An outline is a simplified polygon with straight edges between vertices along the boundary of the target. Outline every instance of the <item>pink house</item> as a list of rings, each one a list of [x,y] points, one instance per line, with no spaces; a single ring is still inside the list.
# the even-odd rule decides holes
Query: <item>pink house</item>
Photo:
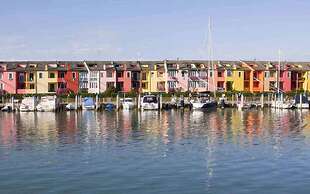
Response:
[[[188,75],[189,79],[189,91],[194,92],[204,92],[208,91],[208,82],[207,69],[205,63],[196,61],[191,61],[189,67]]]
[[[191,60],[189,61],[168,61],[167,63],[168,79],[167,77],[168,87],[168,91],[176,91],[176,90],[184,92],[186,91],[195,92],[204,92],[208,90],[208,75],[206,65],[201,61]]]
[[[168,90],[165,92],[173,92],[179,89],[180,88],[179,83],[179,79],[177,78],[180,78],[179,73],[179,64],[176,63],[178,62],[166,61],[167,75],[167,86],[168,86],[166,90]]]
[[[218,74],[217,67],[218,65],[215,61],[213,62],[214,64],[212,68],[211,62],[209,62],[207,63],[208,75],[207,79],[208,83],[208,91],[212,92],[217,90],[218,88]],[[214,66],[214,70],[213,68]]]
[[[116,72],[113,64],[112,63],[110,64],[103,64],[103,69],[104,70],[100,71],[100,92],[105,92],[108,88],[112,88],[112,87],[116,88]]]
[[[14,71],[14,64],[0,64],[0,89],[1,93],[3,93],[16,94],[17,86],[16,71]]]
[[[282,66],[280,73],[280,89],[285,92],[287,92],[291,91],[291,71],[289,69],[289,65],[285,64],[286,65]]]

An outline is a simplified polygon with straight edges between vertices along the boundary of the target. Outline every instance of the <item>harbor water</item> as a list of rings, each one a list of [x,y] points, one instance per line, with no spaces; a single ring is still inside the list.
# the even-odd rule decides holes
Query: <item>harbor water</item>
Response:
[[[252,110],[240,111],[233,109],[221,109],[209,111],[184,111],[180,110],[139,112],[135,111],[104,112],[84,111],[79,112],[41,113],[0,113],[0,193],[6,194],[21,193],[67,193],[109,193],[125,194],[164,193],[175,194],[190,193],[234,194],[251,193],[310,193],[310,116],[308,111],[292,110]]]

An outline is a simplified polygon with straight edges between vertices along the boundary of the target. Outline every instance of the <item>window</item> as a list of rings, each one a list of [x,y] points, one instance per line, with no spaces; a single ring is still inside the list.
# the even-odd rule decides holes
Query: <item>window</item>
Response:
[[[203,81],[199,81],[198,83],[199,87],[204,88],[206,87],[206,83]]]
[[[169,72],[168,70],[168,75],[171,77],[176,77],[177,72],[174,70],[170,70]]]
[[[29,75],[29,81],[33,81],[34,79],[34,75],[35,74],[31,73]]]
[[[42,79],[43,77],[43,73],[39,73],[39,79]]]
[[[59,84],[59,88],[64,89],[66,88],[66,84],[62,82],[60,83]]]
[[[210,77],[214,76],[212,75],[212,71],[210,71]]]
[[[287,75],[289,79],[291,76],[291,72],[288,72]]]
[[[133,80],[139,81],[140,80],[140,76],[139,72],[133,72],[132,75]]]
[[[258,79],[258,72],[254,72],[254,77],[253,75],[254,79]]]
[[[198,84],[194,81],[190,81],[189,83],[189,87],[192,88],[196,88],[196,84]]]
[[[185,77],[185,73],[187,72],[183,71],[181,73],[182,78],[183,77]]]
[[[142,80],[147,80],[147,76],[146,72],[143,72],[142,75]]]
[[[0,72],[0,80],[2,80],[3,74],[4,73]]]
[[[145,89],[149,88],[147,87],[147,83],[143,82],[142,84],[142,88]]]
[[[254,81],[253,86],[253,87],[257,87],[255,88],[259,87],[259,82],[258,81]]]
[[[34,84],[30,84],[30,89],[35,89],[35,88]]]
[[[4,88],[2,83],[0,83],[0,90],[3,90]]]
[[[8,79],[11,80],[13,80],[13,73],[9,73],[8,75]]]
[[[157,75],[157,77],[163,77],[163,72],[158,72]]]
[[[55,73],[49,73],[49,78],[55,78]]]
[[[176,82],[174,81],[168,81],[168,87],[171,88],[176,88]]]
[[[227,70],[227,77],[231,77],[232,75],[232,71],[231,70]]]
[[[107,88],[113,88],[114,86],[114,82],[107,82]]]
[[[123,77],[123,72],[117,72],[117,77]]]
[[[189,77],[196,77],[197,75],[197,71],[189,71]]]
[[[19,75],[19,82],[24,82],[24,75],[25,74],[21,73]]]
[[[72,77],[74,81],[76,78],[76,73],[74,72],[72,72]]]
[[[110,78],[114,77],[113,76],[113,72],[110,70],[109,70],[105,73],[107,73],[107,77]]]
[[[205,71],[199,71],[199,76],[202,78],[206,78],[207,76],[207,72]]]
[[[265,75],[264,76],[265,78],[269,78],[269,72],[267,71],[265,71]]]
[[[224,82],[220,81],[221,82],[217,82],[217,88],[220,89],[224,89]]]
[[[55,83],[51,83],[49,84],[48,85],[48,92],[55,92],[55,85],[56,87]]]
[[[222,77],[222,75],[223,77],[222,72],[218,72],[218,77]]]
[[[127,72],[127,77],[130,78],[130,72]]]
[[[282,79],[283,75],[283,71],[280,71],[280,76]]]
[[[238,72],[239,79],[241,76],[241,72]]]
[[[60,78],[64,78],[65,76],[65,72],[60,72],[59,76]]]

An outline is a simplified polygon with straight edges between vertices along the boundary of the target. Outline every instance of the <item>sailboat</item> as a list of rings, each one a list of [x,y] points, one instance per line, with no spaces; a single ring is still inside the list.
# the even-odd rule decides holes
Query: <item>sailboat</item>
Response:
[[[273,103],[272,102],[271,107],[278,109],[291,109],[295,106],[294,105],[293,103],[288,101],[284,101],[283,96],[283,91],[280,90],[280,81],[281,63],[281,52],[279,49],[278,54],[278,61],[277,78],[277,93],[275,95],[275,99]]]
[[[200,93],[197,95],[199,96],[194,99],[190,101],[191,105],[193,109],[208,109],[216,107],[217,105],[216,101],[214,100],[215,98],[216,100],[216,87],[214,71],[215,69],[214,65],[213,60],[212,40],[211,17],[209,17],[208,32],[208,51],[209,57],[208,64],[209,68],[211,65],[212,78],[213,86],[213,90],[214,99],[212,99],[211,99],[209,94],[207,93]],[[208,85],[210,85],[209,82]]]

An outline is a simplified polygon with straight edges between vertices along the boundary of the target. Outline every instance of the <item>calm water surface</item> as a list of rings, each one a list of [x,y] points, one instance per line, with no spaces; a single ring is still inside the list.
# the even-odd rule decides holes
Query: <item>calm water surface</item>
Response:
[[[256,110],[242,112],[228,109],[208,112],[197,111],[193,112],[172,111],[164,112],[120,112],[116,113],[100,112],[92,112],[34,113],[0,113],[0,193],[58,193],[135,193],[230,193],[234,194],[249,193],[310,193],[310,117],[309,112],[292,111]]]

